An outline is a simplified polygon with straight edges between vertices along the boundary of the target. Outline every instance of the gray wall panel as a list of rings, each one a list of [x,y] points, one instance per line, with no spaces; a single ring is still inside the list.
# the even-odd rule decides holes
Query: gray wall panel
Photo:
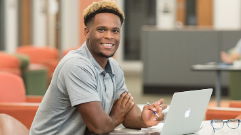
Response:
[[[221,51],[227,51],[232,48],[235,47],[238,41],[241,37],[241,31],[224,31],[220,32],[222,33],[222,40],[221,40],[222,42]]]
[[[194,72],[190,70],[191,65],[201,63],[206,63],[212,61],[217,61],[217,38],[218,40],[217,32],[211,31],[198,31],[200,32],[194,31],[152,31],[149,36],[150,40],[148,53],[149,57],[148,73],[148,80],[143,83],[150,85],[186,85],[184,86],[192,85],[190,86],[197,85],[212,85],[214,82],[214,73]],[[144,72],[146,70],[144,67]]]
[[[150,37],[149,39],[149,33],[151,32],[147,31],[143,31],[142,33],[141,31],[141,39],[143,39],[141,43],[141,59],[143,63],[143,66],[146,70],[146,72],[143,72],[142,78],[143,76],[143,81],[146,82],[149,80],[149,76],[148,73],[149,75],[149,70],[147,65],[149,65],[148,61],[149,62],[148,58],[149,58],[148,54],[149,56],[148,52],[150,51],[148,51],[149,47],[148,48],[149,41]]]
[[[197,30],[185,30],[171,31],[156,30],[144,28],[142,34],[142,58],[144,66],[143,73],[143,81],[144,85],[163,86],[215,86],[216,75],[215,72],[205,72],[191,71],[191,65],[198,64],[204,64],[210,62],[220,62],[220,51],[222,50],[226,51],[231,48],[235,46],[239,38],[241,38],[241,31],[233,31]],[[222,75],[222,85],[227,87],[228,81],[228,73],[225,71]]]

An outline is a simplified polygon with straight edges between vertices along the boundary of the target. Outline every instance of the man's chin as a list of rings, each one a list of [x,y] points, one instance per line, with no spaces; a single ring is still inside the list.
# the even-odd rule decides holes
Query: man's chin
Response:
[[[101,56],[107,58],[113,57],[115,53],[108,55],[101,53],[100,54]]]

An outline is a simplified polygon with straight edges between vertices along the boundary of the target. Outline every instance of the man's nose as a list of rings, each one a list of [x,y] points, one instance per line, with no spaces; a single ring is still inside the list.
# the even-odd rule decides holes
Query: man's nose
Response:
[[[107,31],[104,36],[105,39],[113,39],[113,35],[112,35],[111,31]]]

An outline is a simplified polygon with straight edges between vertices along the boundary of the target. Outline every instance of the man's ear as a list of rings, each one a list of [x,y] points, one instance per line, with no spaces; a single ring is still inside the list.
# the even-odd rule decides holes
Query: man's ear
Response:
[[[87,40],[89,37],[89,29],[90,28],[86,27],[84,29],[84,34]]]

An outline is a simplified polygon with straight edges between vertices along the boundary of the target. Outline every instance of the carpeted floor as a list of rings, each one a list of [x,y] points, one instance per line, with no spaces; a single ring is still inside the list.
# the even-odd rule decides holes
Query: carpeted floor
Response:
[[[127,87],[129,91],[132,95],[136,104],[146,104],[146,102],[150,102],[151,103],[156,101],[160,99],[160,98],[164,98],[165,100],[165,104],[170,104],[172,97],[172,95],[152,94],[143,94],[142,89],[142,77],[139,75],[130,76],[126,75],[125,78]],[[229,103],[228,97],[221,97],[221,101],[220,106],[223,107],[228,107]],[[210,104],[209,102],[209,107],[213,107],[217,106],[217,101],[216,103],[215,97],[211,97]]]

